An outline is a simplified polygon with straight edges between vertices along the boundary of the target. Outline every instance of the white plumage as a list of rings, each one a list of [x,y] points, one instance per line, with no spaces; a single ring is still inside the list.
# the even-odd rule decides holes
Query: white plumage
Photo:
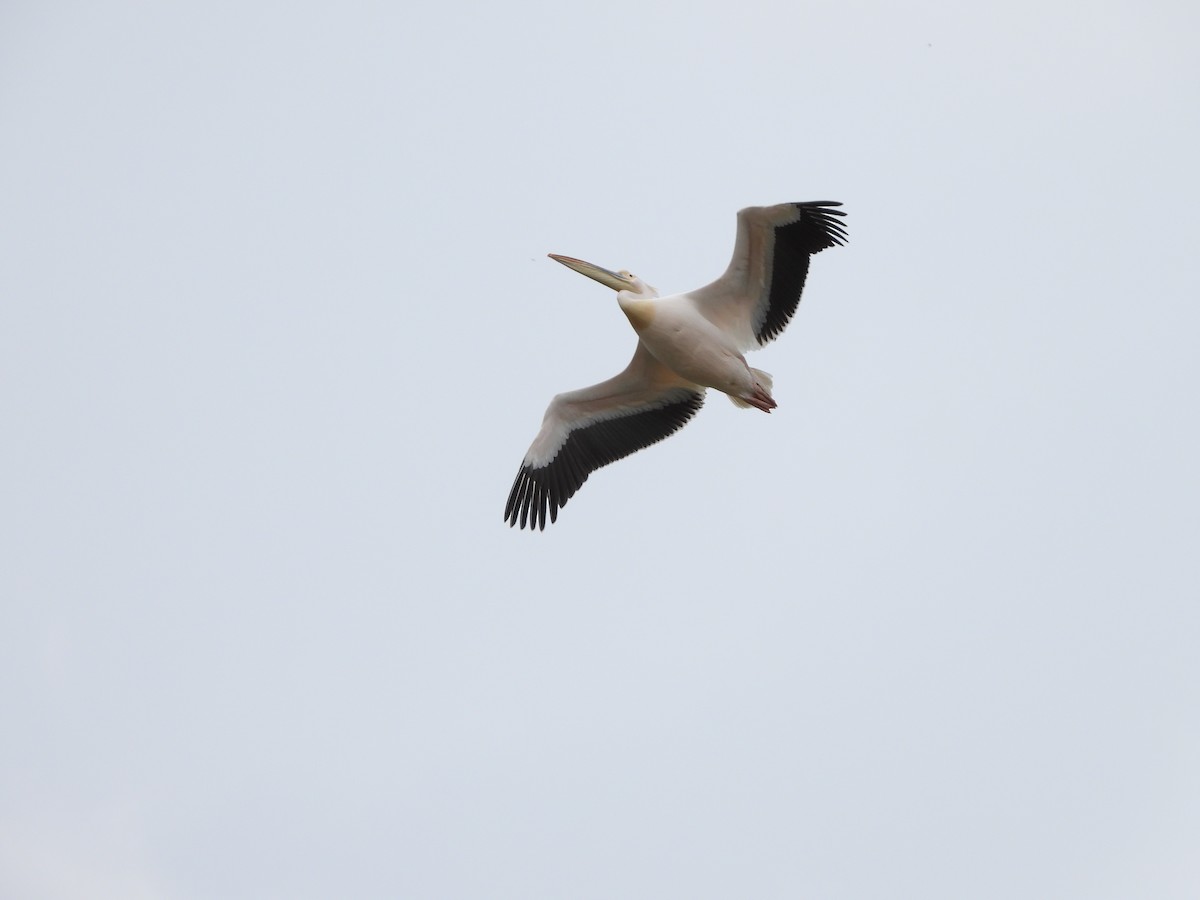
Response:
[[[659,441],[683,427],[701,407],[707,387],[722,391],[737,405],[770,412],[775,406],[770,375],[748,366],[742,353],[763,346],[781,333],[794,315],[804,287],[812,254],[847,240],[837,202],[816,201],[741,209],[733,256],[723,276],[701,289],[660,298],[650,285],[626,271],[614,272],[577,259],[551,254],[551,258],[617,291],[617,301],[639,337],[632,361],[620,374],[597,385],[558,395],[551,401],[538,434],[524,458],[506,503],[505,518],[510,525],[544,529],[594,470]]]

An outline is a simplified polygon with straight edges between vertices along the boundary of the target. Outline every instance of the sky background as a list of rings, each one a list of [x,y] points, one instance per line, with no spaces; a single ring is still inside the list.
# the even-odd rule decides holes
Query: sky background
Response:
[[[1192,2],[832,3],[285,3],[3,2],[0,20],[0,897],[24,900],[305,900],[309,898],[819,898],[823,899],[1194,898],[1200,894],[1200,352],[1199,8]],[[726,267],[739,207],[805,200],[843,200],[851,243],[817,256],[797,318],[753,363],[775,375],[776,413],[737,410],[715,393],[695,421],[671,440],[595,474],[545,534],[503,525],[504,498],[551,395],[606,379],[626,364],[635,342],[610,292],[545,258],[552,251],[634,271],[666,294],[704,285]]]

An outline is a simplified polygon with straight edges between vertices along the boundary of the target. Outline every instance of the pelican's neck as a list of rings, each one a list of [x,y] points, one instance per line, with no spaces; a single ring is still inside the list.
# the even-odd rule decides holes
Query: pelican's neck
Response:
[[[652,323],[656,311],[654,301],[658,295],[654,288],[639,280],[637,286],[638,290],[623,290],[618,293],[617,297],[619,305],[635,330],[640,333]]]

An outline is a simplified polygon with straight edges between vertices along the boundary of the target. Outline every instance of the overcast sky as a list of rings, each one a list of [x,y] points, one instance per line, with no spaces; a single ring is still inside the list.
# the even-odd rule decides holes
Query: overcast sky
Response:
[[[278,3],[4,2],[0,19],[0,897],[39,900],[787,898],[948,900],[1190,898],[1200,895],[1200,263],[1200,15],[1194,2],[830,3]],[[785,335],[750,361],[775,375],[776,413],[737,410],[717,394],[678,436],[594,475],[545,534],[508,529],[503,500],[552,394],[608,378],[626,364],[635,340],[610,291],[546,259],[554,251],[633,271],[665,293],[697,288],[724,270],[739,207],[805,200],[843,200],[851,243],[816,257],[802,307]]]

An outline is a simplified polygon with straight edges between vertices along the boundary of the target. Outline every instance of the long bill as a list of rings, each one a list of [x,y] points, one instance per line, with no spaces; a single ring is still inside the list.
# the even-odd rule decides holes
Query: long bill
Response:
[[[616,291],[629,290],[633,285],[633,280],[627,276],[576,258],[550,253],[549,257],[573,270],[590,278]]]

